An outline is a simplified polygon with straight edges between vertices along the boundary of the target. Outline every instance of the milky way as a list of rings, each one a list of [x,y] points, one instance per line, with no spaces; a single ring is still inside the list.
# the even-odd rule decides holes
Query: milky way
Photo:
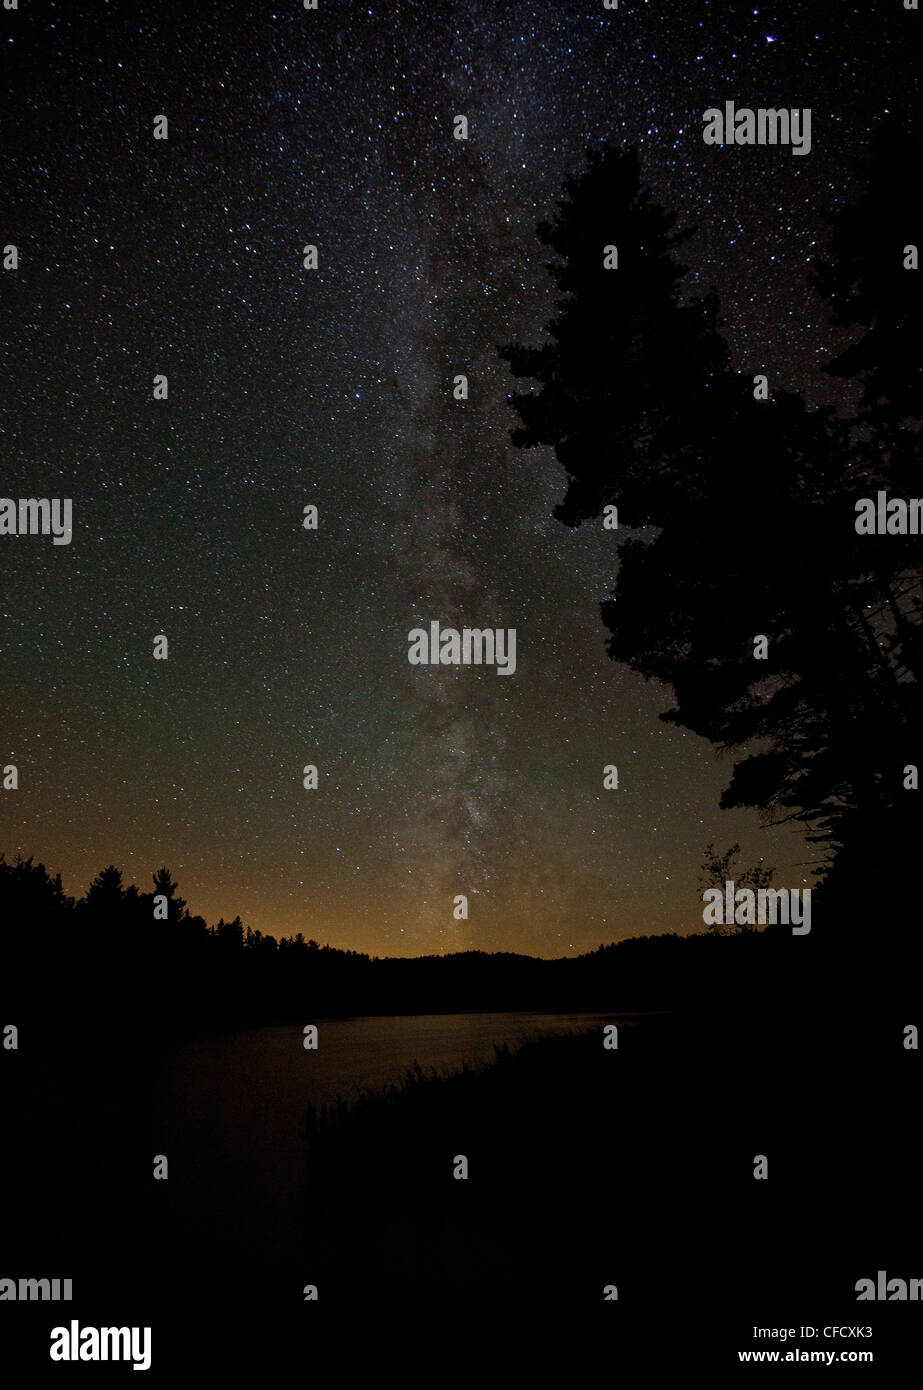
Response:
[[[550,516],[566,481],[550,451],[512,448],[511,380],[496,347],[511,340],[538,342],[554,302],[535,226],[601,140],[640,148],[643,179],[697,236],[683,248],[690,294],[719,290],[735,366],[843,405],[820,368],[840,343],[805,277],[825,238],[821,212],[851,195],[852,167],[882,114],[915,101],[906,11],[859,13],[830,4],[732,5],[521,3],[320,4],[316,13],[288,6],[199,4],[181,19],[168,4],[34,4],[2,15],[5,86],[2,241],[19,245],[20,270],[2,275],[4,373],[0,414],[4,495],[73,498],[74,543],[57,549],[37,536],[3,540],[3,761],[19,765],[21,790],[2,796],[0,849],[41,857],[76,894],[110,860],[146,887],[154,867],[169,864],[193,910],[384,954],[476,947],[564,955],[636,932],[701,928],[697,872],[706,841],[741,842],[800,881],[809,852],[796,834],[717,807],[732,768],[708,744],[658,721],[672,695],[608,661],[598,607],[616,578],[618,540],[595,525],[569,532]],[[518,630],[518,673],[502,681],[491,668],[409,666],[406,634],[429,620]],[[813,151],[705,147],[701,113],[722,102],[813,108]],[[605,763],[619,765],[620,791],[602,791]],[[152,660],[153,637],[168,634],[169,661]],[[469,895],[469,920],[453,920],[453,896]],[[155,373],[169,377],[168,401],[151,398]],[[318,245],[319,270],[302,268],[304,245]],[[316,533],[300,525],[307,503],[320,509]],[[155,115],[169,117],[169,139],[152,139]],[[318,791],[301,785],[307,763],[319,767]],[[455,115],[468,117],[469,140],[453,139]],[[452,381],[467,375],[469,399],[454,400]]]

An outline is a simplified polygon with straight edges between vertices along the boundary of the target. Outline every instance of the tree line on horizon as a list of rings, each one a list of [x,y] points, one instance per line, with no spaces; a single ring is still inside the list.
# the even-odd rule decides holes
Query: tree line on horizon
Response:
[[[21,854],[10,861],[0,853],[0,983],[4,1012],[36,1018],[78,1013],[90,1023],[95,1009],[101,1021],[122,1013],[146,1019],[156,1013],[167,1023],[193,1030],[260,1022],[360,1014],[529,1010],[558,1012],[656,1010],[675,1008],[695,989],[745,987],[751,969],[766,978],[768,956],[787,962],[788,927],[733,932],[740,948],[735,956],[730,940],[706,929],[683,936],[672,932],[613,941],[577,956],[554,959],[473,949],[446,955],[380,957],[318,943],[300,933],[279,939],[243,924],[239,916],[210,925],[188,909],[168,868],[157,870],[149,893],[124,883],[121,871],[111,864],[96,875],[82,899],[67,895],[60,876]]]

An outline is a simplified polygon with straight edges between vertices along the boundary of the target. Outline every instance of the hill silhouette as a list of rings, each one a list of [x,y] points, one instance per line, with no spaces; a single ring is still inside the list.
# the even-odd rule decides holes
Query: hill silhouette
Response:
[[[839,885],[826,896],[819,890],[811,934],[796,938],[785,925],[724,935],[707,931],[632,937],[574,957],[546,959],[512,953],[470,950],[442,956],[378,957],[320,944],[299,934],[277,940],[234,919],[210,925],[188,911],[167,869],[156,872],[152,893],[124,886],[118,868],[110,865],[96,877],[82,900],[67,897],[60,880],[30,858],[0,859],[0,962],[5,1016],[20,1023],[78,1016],[84,1029],[125,1017],[137,1022],[156,1019],[160,1031],[194,1032],[259,1023],[350,1015],[526,1010],[624,1012],[711,1008],[727,1014],[784,996],[790,1009],[815,1013],[825,1001],[866,1008],[880,981],[898,1008],[918,965],[917,937],[906,930],[913,886],[899,877],[895,885],[868,874],[865,893],[851,912]],[[880,907],[873,928],[868,914],[875,886]]]

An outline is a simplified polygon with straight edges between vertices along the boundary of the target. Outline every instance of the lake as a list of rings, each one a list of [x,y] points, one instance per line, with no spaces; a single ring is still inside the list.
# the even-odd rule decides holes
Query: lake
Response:
[[[302,1024],[264,1026],[182,1044],[166,1061],[157,1092],[155,1141],[169,1160],[169,1178],[182,1186],[207,1226],[209,1213],[232,1213],[242,1247],[266,1255],[283,1253],[296,1235],[301,1200],[304,1152],[300,1129],[307,1105],[333,1104],[339,1095],[348,1100],[399,1082],[413,1064],[448,1076],[466,1064],[493,1060],[495,1043],[516,1047],[530,1037],[640,1021],[641,1015],[510,1013],[459,1014],[365,1017],[318,1021],[318,1050],[305,1050]]]

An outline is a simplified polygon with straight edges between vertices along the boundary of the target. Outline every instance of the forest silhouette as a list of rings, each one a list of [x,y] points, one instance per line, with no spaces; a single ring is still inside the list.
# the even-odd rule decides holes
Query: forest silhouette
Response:
[[[209,926],[201,916],[189,913],[167,868],[156,871],[150,893],[123,884],[121,872],[111,864],[95,877],[83,899],[66,896],[59,876],[21,856],[9,862],[0,855],[0,963],[19,1017],[81,1015],[87,1027],[114,1014],[160,1019],[160,1028],[194,1032],[253,1023],[343,1015],[500,1010],[659,1010],[680,1007],[697,988],[715,990],[724,974],[742,984],[748,970],[763,981],[776,960],[781,971],[790,968],[791,927],[779,926],[724,935],[703,928],[686,936],[670,933],[632,938],[578,956],[546,959],[521,954],[473,950],[416,957],[377,957],[320,944],[299,934],[278,939],[245,926],[239,917]],[[159,896],[167,915],[155,921],[155,901]]]

